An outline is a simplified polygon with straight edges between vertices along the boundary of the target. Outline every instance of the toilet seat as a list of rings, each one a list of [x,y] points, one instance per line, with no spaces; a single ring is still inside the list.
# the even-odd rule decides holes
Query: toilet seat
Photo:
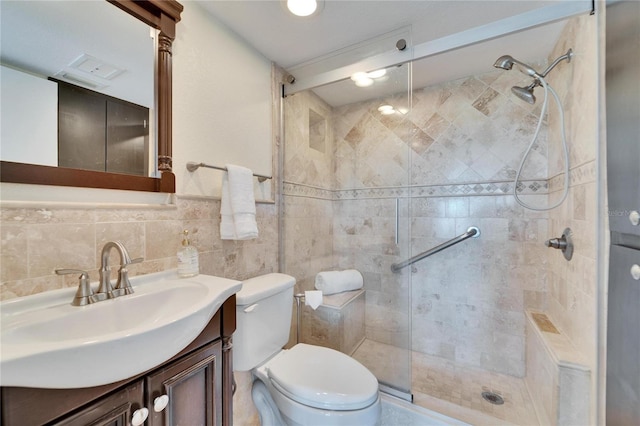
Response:
[[[281,352],[265,364],[266,369],[269,380],[278,391],[295,401],[310,407],[340,411],[345,410],[358,410],[369,406],[377,401],[378,395],[378,382],[374,375],[361,364],[352,358],[340,352],[328,348],[304,344],[297,344],[292,348]]]

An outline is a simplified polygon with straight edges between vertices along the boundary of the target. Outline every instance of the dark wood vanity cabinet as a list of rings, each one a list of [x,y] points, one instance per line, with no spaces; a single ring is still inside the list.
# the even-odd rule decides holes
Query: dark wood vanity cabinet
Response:
[[[222,408],[222,382],[221,378],[222,370],[222,343],[218,341],[209,345],[182,359],[150,375],[145,379],[147,399],[146,405],[149,409],[149,418],[147,424],[151,426],[194,425],[212,426],[221,424]],[[168,397],[168,405],[163,409],[156,412],[153,408],[156,400],[164,395]]]
[[[130,425],[134,412],[144,407],[144,402],[143,381],[139,380],[118,391],[95,402],[90,404],[77,413],[65,418],[60,421],[55,421],[51,424],[57,426],[78,426],[97,425],[104,426],[125,426]]]
[[[46,425],[65,426],[126,426],[131,425],[136,410],[148,409],[148,416],[143,424],[149,426],[174,426],[178,425],[197,426],[232,425],[232,359],[230,338],[236,327],[235,294],[227,300],[198,337],[186,348],[170,360],[145,373],[120,382],[92,388],[72,389],[45,389],[10,387],[1,387],[2,411],[2,426]],[[128,362],[127,357],[124,353],[116,362]],[[165,395],[169,398],[165,407],[160,399]]]

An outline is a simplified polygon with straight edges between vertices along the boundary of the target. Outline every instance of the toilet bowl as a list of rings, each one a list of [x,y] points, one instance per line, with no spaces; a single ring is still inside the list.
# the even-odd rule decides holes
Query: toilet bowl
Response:
[[[284,274],[268,274],[245,281],[241,290],[236,296],[237,306],[237,328],[233,338],[234,366],[235,371],[251,371],[254,378],[252,397],[260,415],[261,425],[374,425],[379,422],[381,406],[377,380],[374,375],[361,364],[352,358],[333,349],[305,344],[298,344],[289,349],[280,349],[288,340],[292,309],[294,278]]]

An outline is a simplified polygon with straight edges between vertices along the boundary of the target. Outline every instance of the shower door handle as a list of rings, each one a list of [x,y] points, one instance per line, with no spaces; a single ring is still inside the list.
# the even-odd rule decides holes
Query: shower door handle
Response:
[[[395,244],[399,246],[399,205],[400,199],[396,197],[395,202]]]

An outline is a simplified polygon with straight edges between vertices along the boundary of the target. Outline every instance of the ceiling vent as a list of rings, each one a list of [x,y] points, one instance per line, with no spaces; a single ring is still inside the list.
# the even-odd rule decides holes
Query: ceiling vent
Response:
[[[63,69],[53,76],[59,79],[91,89],[100,91],[110,86],[114,78],[123,73],[126,70],[113,65],[85,53],[80,56]]]
[[[71,83],[95,90],[101,90],[109,86],[101,82],[90,77],[86,77],[82,75],[77,74],[68,70],[62,70],[52,76],[60,80],[66,81]]]
[[[85,53],[79,57],[69,65],[69,68],[78,70],[96,77],[107,80],[111,80],[124,72],[124,69],[113,65]]]

